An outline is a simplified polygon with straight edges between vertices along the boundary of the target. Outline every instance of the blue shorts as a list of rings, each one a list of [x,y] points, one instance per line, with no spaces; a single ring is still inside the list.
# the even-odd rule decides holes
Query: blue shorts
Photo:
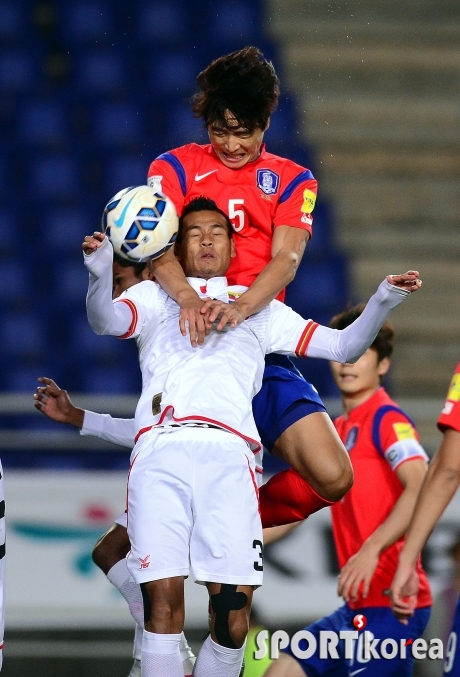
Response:
[[[460,596],[456,606],[452,627],[451,630],[445,651],[444,671],[443,674],[446,677],[460,677]]]
[[[363,677],[410,677],[415,664],[408,644],[406,651],[407,658],[402,658],[398,655],[393,658],[374,658],[365,652],[363,632],[370,631],[369,639],[394,639],[400,646],[400,640],[415,639],[421,637],[428,623],[430,612],[430,607],[419,608],[406,626],[396,619],[389,607],[370,607],[358,609],[352,609],[346,604],[332,614],[304,628],[315,636],[317,643],[317,650],[310,658],[302,659],[295,656],[289,648],[284,651],[292,656],[304,670],[308,677],[318,677],[324,674],[328,677],[352,677],[359,674]],[[352,657],[345,658],[345,643],[343,639],[338,642],[337,649],[338,657],[319,658],[320,631],[331,631],[337,634],[341,631],[356,631],[352,621],[359,613],[366,617],[366,627],[359,631],[359,639],[354,642]],[[375,645],[377,654],[381,656],[380,647],[381,641]],[[306,640],[301,640],[300,649],[306,649]],[[389,652],[391,647],[386,647],[384,651]]]
[[[295,422],[314,412],[327,412],[315,387],[306,381],[287,356],[276,354],[269,354],[266,359],[266,364],[261,391],[253,398],[253,415],[264,447],[270,451],[281,434]]]

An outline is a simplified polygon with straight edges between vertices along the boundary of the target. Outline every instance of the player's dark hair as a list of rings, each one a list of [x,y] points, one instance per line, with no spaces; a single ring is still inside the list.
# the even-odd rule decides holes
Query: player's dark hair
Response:
[[[227,113],[231,111],[239,126],[251,132],[258,128],[264,130],[272,113],[276,110],[280,93],[279,81],[272,63],[266,59],[258,48],[250,46],[215,60],[197,76],[198,92],[191,98],[191,106],[195,117],[203,119],[206,127],[213,125],[228,129]]]
[[[181,245],[183,238],[183,220],[188,214],[201,211],[210,211],[217,212],[225,218],[229,238],[232,238],[233,234],[233,228],[228,216],[225,212],[221,210],[213,200],[204,196],[200,196],[190,201],[185,207],[179,219],[179,224],[177,236],[175,244],[176,249]]]
[[[114,252],[113,257],[113,261],[117,263],[123,267],[130,267],[134,268],[134,273],[135,271],[136,276],[140,276],[147,264],[138,262],[132,262],[122,257]]]
[[[394,329],[390,321],[385,321],[370,347],[376,350],[379,362],[386,357],[391,357],[393,350]],[[343,329],[348,326],[358,318],[365,308],[365,304],[359,304],[345,309],[344,311],[334,316],[329,323],[329,327],[336,329]]]

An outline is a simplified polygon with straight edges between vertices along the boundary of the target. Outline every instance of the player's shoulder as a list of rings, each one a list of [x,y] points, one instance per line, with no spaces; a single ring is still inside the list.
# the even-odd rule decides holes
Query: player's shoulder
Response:
[[[373,401],[372,414],[374,418],[380,421],[397,420],[399,419],[413,422],[410,415],[403,409],[399,403],[390,397],[386,390],[382,387],[380,387],[375,396]]]
[[[144,302],[146,301],[151,303],[163,296],[165,293],[161,287],[157,282],[150,280],[144,280],[132,286],[121,294],[117,301],[129,300],[134,301]]]

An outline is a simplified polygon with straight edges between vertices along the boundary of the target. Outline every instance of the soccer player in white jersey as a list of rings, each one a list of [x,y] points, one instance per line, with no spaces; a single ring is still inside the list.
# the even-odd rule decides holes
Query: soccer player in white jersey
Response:
[[[343,331],[332,330],[303,319],[277,300],[233,330],[211,332],[203,347],[195,348],[175,330],[180,307],[154,282],[139,283],[112,304],[111,276],[112,254],[111,244],[99,233],[85,239],[85,263],[91,275],[87,303],[89,321],[96,333],[137,338],[143,375],[143,391],[136,410],[137,443],[133,452],[128,487],[128,531],[132,547],[127,559],[130,572],[143,589],[146,622],[142,649],[142,676],[149,677],[159,671],[171,677],[183,677],[178,645],[184,620],[183,579],[189,572],[189,557],[197,580],[206,583],[211,599],[211,634],[201,649],[194,672],[195,677],[239,675],[253,587],[262,582],[261,526],[258,514],[253,452],[258,454],[260,445],[251,410],[251,399],[260,386],[266,352],[279,352],[346,361],[357,359],[370,343],[390,310],[420,285],[417,272],[386,278],[357,322]],[[244,289],[228,288],[224,277],[234,250],[228,217],[209,201],[201,198],[189,204],[182,217],[178,239],[178,254],[187,276],[199,295],[226,300]]]

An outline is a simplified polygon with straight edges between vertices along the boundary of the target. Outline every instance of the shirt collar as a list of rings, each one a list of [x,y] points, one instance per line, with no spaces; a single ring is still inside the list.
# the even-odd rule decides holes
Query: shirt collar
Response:
[[[187,277],[187,280],[192,288],[195,290],[200,297],[222,298],[224,296],[226,301],[228,298],[228,285],[226,277],[214,277],[207,280],[203,279],[203,278]]]

